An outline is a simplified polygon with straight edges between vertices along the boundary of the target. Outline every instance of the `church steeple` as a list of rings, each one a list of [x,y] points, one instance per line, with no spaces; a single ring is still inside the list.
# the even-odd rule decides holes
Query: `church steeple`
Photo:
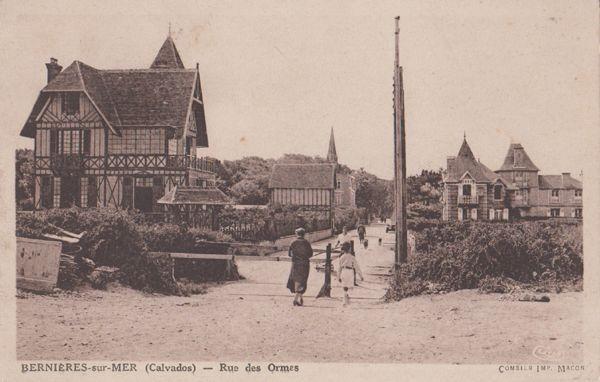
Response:
[[[327,161],[330,162],[338,164],[338,159],[336,150],[333,127],[332,126],[330,136],[329,147],[327,157]]]
[[[151,69],[184,69],[184,65],[179,54],[172,38],[169,30],[169,34],[160,49],[151,66]]]

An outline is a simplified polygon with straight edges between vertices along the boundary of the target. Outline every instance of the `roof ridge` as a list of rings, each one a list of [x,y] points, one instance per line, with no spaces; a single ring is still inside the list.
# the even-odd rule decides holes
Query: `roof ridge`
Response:
[[[156,72],[195,72],[195,69],[181,68],[131,68],[127,69],[95,69],[102,72],[147,72],[151,73]]]

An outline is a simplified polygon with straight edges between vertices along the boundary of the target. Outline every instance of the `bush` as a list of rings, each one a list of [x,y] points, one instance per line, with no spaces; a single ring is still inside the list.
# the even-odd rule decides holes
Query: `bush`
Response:
[[[439,285],[445,291],[474,288],[493,289],[492,284],[499,284],[497,278],[502,278],[504,285],[508,279],[518,283],[536,284],[551,278],[559,282],[578,279],[583,275],[582,232],[581,226],[544,222],[529,222],[506,224],[501,224],[478,222],[440,224],[424,229],[416,234],[416,255],[401,267],[400,271],[393,280],[386,296],[389,299],[397,300],[408,296],[407,291],[412,289],[406,284],[429,282]]]
[[[151,255],[149,251],[202,251],[201,241],[231,241],[230,237],[221,233],[181,227],[169,224],[137,224],[138,217],[136,213],[122,210],[69,208],[71,209],[53,209],[35,212],[17,214],[16,236],[43,239],[43,233],[57,233],[58,229],[53,229],[52,225],[77,233],[87,231],[78,244],[83,248],[78,255],[92,259],[99,266],[120,267],[121,281],[137,289],[179,294],[179,290],[171,274],[171,263],[169,257]],[[221,253],[210,247],[210,253]],[[226,249],[219,249],[225,253]]]

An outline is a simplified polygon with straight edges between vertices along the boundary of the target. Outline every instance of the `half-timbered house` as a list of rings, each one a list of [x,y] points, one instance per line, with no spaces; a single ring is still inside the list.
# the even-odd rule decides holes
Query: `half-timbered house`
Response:
[[[80,61],[74,61],[64,71],[55,58],[46,64],[49,82],[42,89],[20,134],[34,139],[35,209],[70,206],[132,208],[146,212],[160,211],[164,208],[156,202],[177,185],[211,189],[215,184],[214,162],[198,155],[202,148],[209,147],[199,70],[185,68],[172,38],[168,36],[148,69],[106,70],[97,69]]]
[[[313,163],[309,164],[274,164],[269,181],[270,203],[272,205],[294,206],[306,210],[321,211],[326,219],[333,223],[333,210],[335,203],[334,196],[336,175],[335,172],[335,165],[327,163]]]

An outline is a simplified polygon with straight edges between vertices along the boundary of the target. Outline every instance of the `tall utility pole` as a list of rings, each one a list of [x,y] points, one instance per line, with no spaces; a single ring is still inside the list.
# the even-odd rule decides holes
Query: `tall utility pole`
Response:
[[[394,76],[394,159],[395,203],[396,235],[395,246],[395,268],[398,269],[401,263],[407,262],[407,237],[406,214],[407,195],[406,178],[406,155],[405,132],[403,78],[402,68],[399,63],[399,23],[400,17],[395,17],[395,53]]]

